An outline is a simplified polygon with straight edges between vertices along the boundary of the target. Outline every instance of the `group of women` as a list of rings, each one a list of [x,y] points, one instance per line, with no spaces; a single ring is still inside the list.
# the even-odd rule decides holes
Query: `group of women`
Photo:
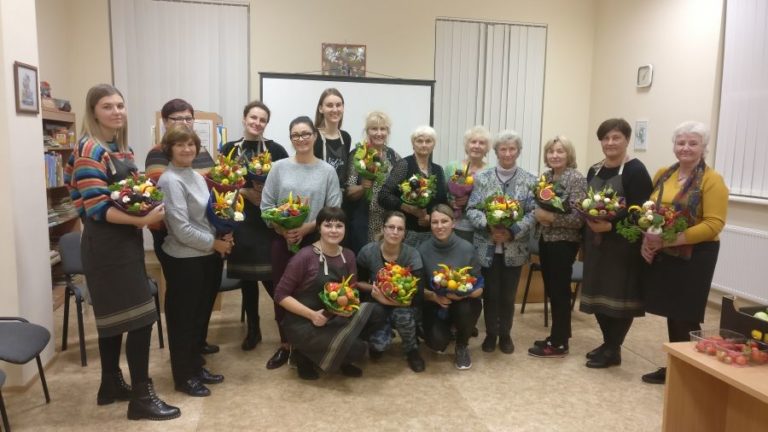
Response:
[[[673,134],[673,151],[679,161],[651,179],[642,162],[626,155],[632,128],[622,118],[603,121],[596,133],[606,158],[589,169],[586,178],[576,170],[574,147],[567,138],[558,135],[543,146],[547,175],[562,186],[566,200],[582,201],[588,187],[597,190],[609,185],[632,206],[650,200],[688,212],[690,226],[669,244],[650,237],[635,245],[616,234],[616,222],[626,216],[622,211],[614,221],[586,220],[573,209],[558,214],[537,206],[531,189],[538,179],[515,164],[524,146],[518,133],[504,130],[494,137],[482,126],[471,127],[464,136],[465,157],[442,168],[431,159],[438,136],[430,126],[418,127],[411,135],[413,154],[403,158],[387,145],[392,124],[387,114],[375,111],[368,115],[361,143],[377,151],[384,175],[368,180],[352,167],[354,150],[349,132],[341,130],[345,102],[339,90],[328,89],[321,95],[314,118],[298,117],[289,124],[292,156],[279,144],[264,137],[271,111],[259,100],[246,105],[243,114],[244,138],[225,144],[221,152],[249,158],[268,150],[274,162],[265,182],[251,181],[240,192],[245,198],[245,220],[230,234],[217,233],[204,214],[210,196],[202,174],[214,164],[191,128],[195,110],[180,98],[169,102],[161,112],[167,132],[147,158],[148,175],[158,178],[165,202],[144,216],[130,216],[110,206],[108,185],[137,171],[126,137],[125,101],[117,88],[102,84],[89,90],[82,136],[65,172],[72,195],[84,218],[83,257],[97,321],[102,370],[98,404],[129,399],[128,418],[162,420],[180,416],[180,410],[163,402],[155,392],[147,371],[151,324],[158,318],[146,283],[140,227],[150,226],[167,281],[165,308],[175,389],[192,396],[209,396],[208,384],[219,384],[225,378],[206,369],[203,355],[219,350],[206,342],[208,322],[226,258],[228,276],[241,280],[249,328],[241,349],[250,351],[262,340],[258,311],[258,283],[262,283],[273,300],[281,344],[266,366],[273,370],[292,360],[301,379],[316,379],[321,371],[360,377],[359,361],[367,356],[376,361],[391,344],[394,328],[400,336],[408,365],[416,373],[427,367],[419,352],[419,341],[441,353],[455,340],[455,367],[468,370],[472,364],[468,346],[482,312],[486,323],[482,351],[513,353],[512,326],[516,293],[522,267],[529,259],[531,242],[538,242],[543,278],[554,311],[550,336],[534,342],[528,353],[536,357],[565,357],[571,335],[570,283],[572,266],[581,248],[585,268],[580,310],[595,314],[605,342],[587,354],[587,367],[602,368],[621,364],[621,346],[633,320],[647,312],[667,316],[670,341],[684,340],[701,323],[718,251],[717,235],[724,225],[728,192],[720,176],[703,162],[710,134],[702,123],[684,122]],[[376,274],[387,262],[410,268],[421,279],[418,293],[406,307],[385,296],[376,284]],[[351,318],[327,314],[318,296],[325,283],[351,276],[364,302]],[[480,282],[469,296],[434,292],[429,282],[440,264],[466,268]],[[309,215],[300,227],[287,230],[261,219],[261,211],[275,207],[292,194],[309,198]],[[520,203],[524,217],[509,227],[490,225],[482,206],[487,198],[504,193]],[[427,205],[417,206],[401,200],[400,184],[415,174],[436,180]],[[473,177],[474,185],[468,197],[448,193],[448,178],[459,169]],[[126,383],[118,366],[123,333],[128,333],[126,348],[132,386]],[[643,377],[646,382],[664,382],[664,368]],[[485,156],[493,149],[498,165],[488,168]]]

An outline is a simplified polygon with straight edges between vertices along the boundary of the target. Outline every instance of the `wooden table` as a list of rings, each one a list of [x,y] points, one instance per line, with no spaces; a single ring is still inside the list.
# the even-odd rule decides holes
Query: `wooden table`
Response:
[[[768,431],[768,365],[743,367],[737,367],[720,362],[713,356],[709,356],[695,351],[693,342],[664,343],[664,348],[668,355],[668,364],[663,423],[663,430],[671,432],[684,431],[706,432],[713,431],[763,432]]]

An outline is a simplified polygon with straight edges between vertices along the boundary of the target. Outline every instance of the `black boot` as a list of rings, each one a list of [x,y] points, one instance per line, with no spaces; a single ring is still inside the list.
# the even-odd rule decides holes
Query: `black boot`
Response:
[[[258,319],[252,320],[249,316],[248,321],[248,333],[243,341],[241,346],[242,350],[247,351],[253,350],[256,346],[256,345],[262,341],[262,336],[260,331],[260,327]]]
[[[102,373],[101,384],[97,396],[97,405],[105,405],[113,403],[116,401],[126,401],[130,400],[133,394],[132,389],[124,380],[120,369],[113,373]]]
[[[168,420],[176,418],[180,416],[181,412],[179,408],[168,405],[156,395],[151,379],[146,382],[135,384],[133,397],[129,403],[127,417],[131,420],[149,419],[150,420]]]

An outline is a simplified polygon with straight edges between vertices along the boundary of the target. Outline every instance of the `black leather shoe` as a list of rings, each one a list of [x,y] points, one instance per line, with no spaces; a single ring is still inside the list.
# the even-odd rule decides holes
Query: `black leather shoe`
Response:
[[[370,346],[369,351],[369,356],[371,360],[380,360],[383,356],[383,352],[377,350]]]
[[[586,362],[586,367],[591,368],[607,368],[613,366],[619,366],[621,363],[621,354],[620,349],[613,349],[607,346],[603,351],[596,355],[591,359]]]
[[[425,362],[418,352],[418,349],[413,349],[407,353],[407,360],[408,364],[412,371],[417,373],[425,371]]]
[[[591,359],[595,357],[601,353],[606,347],[605,343],[600,345],[600,346],[592,350],[586,354],[586,359]]]
[[[281,346],[275,353],[268,361],[266,365],[266,369],[275,369],[280,367],[286,364],[290,356],[290,350]]]
[[[195,397],[205,397],[210,396],[211,392],[198,378],[194,377],[187,380],[182,383],[175,385],[175,390],[189,395]]]
[[[500,351],[506,354],[511,354],[514,352],[515,348],[514,344],[510,336],[501,336],[499,339],[499,347]]]
[[[201,371],[198,376],[199,380],[204,384],[218,384],[224,382],[224,376],[220,374],[214,374],[210,372],[207,368],[201,368]]]
[[[484,340],[481,346],[482,350],[483,351],[489,353],[495,351],[497,342],[497,336],[493,335],[487,335]]]
[[[132,398],[133,394],[132,388],[124,380],[121,371],[119,370],[113,373],[102,374],[101,384],[97,396],[97,405],[105,405],[113,403],[116,401],[128,401]]]
[[[207,343],[201,347],[201,354],[212,354],[217,353],[220,351],[220,347],[217,345],[209,344]]]
[[[656,371],[643,375],[641,379],[643,382],[651,384],[665,384],[666,378],[666,367],[662,367]]]
[[[180,417],[181,413],[180,408],[169,405],[159,398],[155,392],[152,381],[149,380],[141,383],[134,383],[133,396],[129,403],[127,414],[128,419],[133,420],[149,419],[150,420],[168,420]]]
[[[363,372],[361,369],[351,364],[345,364],[341,365],[340,369],[343,375],[349,377],[358,378],[362,376]]]
[[[245,338],[242,343],[241,348],[245,351],[249,351],[255,349],[256,345],[262,341],[262,336],[259,327],[253,328],[249,327],[248,332]]]

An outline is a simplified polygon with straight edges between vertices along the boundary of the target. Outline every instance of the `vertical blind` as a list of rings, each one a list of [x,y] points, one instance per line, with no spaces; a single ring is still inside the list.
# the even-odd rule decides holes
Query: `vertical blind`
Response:
[[[538,172],[540,154],[546,43],[546,26],[438,19],[436,23],[435,83],[435,125],[438,135],[438,144],[435,150],[435,160],[440,163],[464,158],[463,134],[466,130],[475,125],[483,125],[494,134],[506,129],[513,129],[522,136],[523,150],[517,164],[532,173]],[[489,152],[490,163],[495,163],[493,152]]]
[[[720,109],[715,164],[717,170],[723,175],[732,195],[762,199],[768,199],[768,172],[765,168],[768,163],[768,70],[768,3],[764,0],[727,0],[726,6],[725,31]]]
[[[249,93],[248,3],[244,2],[209,0],[205,2],[153,0],[110,0],[114,84],[124,94],[129,118],[129,143],[134,150],[137,163],[142,167],[147,152],[154,144],[150,129],[155,121],[155,114],[169,99],[182,98],[191,103],[195,110],[219,113],[232,138],[238,137],[242,129],[242,109],[248,101]]]

